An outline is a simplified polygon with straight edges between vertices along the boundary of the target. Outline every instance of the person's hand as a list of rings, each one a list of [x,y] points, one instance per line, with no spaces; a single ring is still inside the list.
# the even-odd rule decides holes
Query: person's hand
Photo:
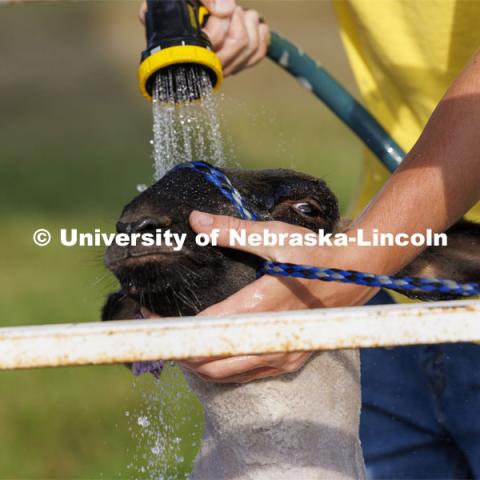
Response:
[[[294,372],[303,366],[313,353],[310,352],[295,352],[291,353],[280,353],[257,355],[248,355],[233,357],[218,357],[191,359],[187,361],[183,361],[179,362],[181,366],[187,370],[191,371],[207,382],[222,383],[246,383],[250,381],[279,375]]]
[[[296,310],[320,307],[329,307],[363,305],[379,290],[351,284],[329,283],[304,279],[270,276],[266,275],[236,293],[222,302],[211,306],[198,315],[221,316],[244,313]],[[185,368],[194,372],[205,380],[218,383],[242,383],[262,378],[293,372],[301,368],[310,357],[312,353],[304,352],[251,355],[227,358],[205,358],[179,362]],[[347,247],[252,247],[247,245],[238,249],[273,261],[371,271],[375,268],[371,255],[358,254],[358,249],[352,250]],[[230,230],[245,229],[247,233],[262,233],[266,228],[273,233],[307,233],[311,231],[304,228],[280,222],[255,222],[243,221],[237,218],[193,212],[190,217],[190,224],[197,233],[210,233],[214,228],[219,230],[218,246],[229,247],[228,239]],[[153,315],[146,313],[147,317],[153,318]]]
[[[328,283],[305,279],[265,275],[222,302],[203,311],[200,315],[218,316],[245,313],[280,311],[312,308],[361,305],[370,299],[378,290],[357,285],[332,282]],[[236,247],[236,249],[273,261],[345,269],[368,270],[375,267],[372,259],[360,252],[361,258],[357,258],[359,254],[358,248],[331,246],[320,247],[316,246],[293,247],[289,246],[252,246],[248,245]],[[195,232],[211,234],[212,230],[218,230],[218,246],[229,247],[229,234],[231,230],[239,231],[244,230],[247,235],[254,233],[262,234],[266,228],[273,234],[290,233],[304,234],[312,232],[305,228],[277,221],[263,222],[246,221],[232,217],[208,214],[201,212],[192,212],[189,223]]]
[[[204,30],[207,34],[214,50],[222,63],[224,76],[231,75],[256,64],[266,56],[270,36],[268,27],[265,23],[261,22],[259,13],[254,10],[245,10],[236,5],[235,0],[202,0],[203,5],[209,10],[210,14]],[[143,24],[147,4],[143,2],[139,13],[140,19]]]

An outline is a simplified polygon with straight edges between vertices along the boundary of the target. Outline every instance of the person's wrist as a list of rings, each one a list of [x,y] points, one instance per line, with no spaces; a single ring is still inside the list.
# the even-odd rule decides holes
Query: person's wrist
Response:
[[[388,247],[364,247],[349,243],[348,245],[342,246],[332,246],[318,248],[315,257],[315,265],[327,268],[332,268],[361,271],[380,274],[388,273],[388,260],[389,256],[387,250]],[[355,235],[355,231],[346,232],[351,237]]]
[[[361,285],[349,283],[313,281],[309,280],[311,282],[310,289],[311,294],[316,300],[310,306],[310,308],[330,308],[343,307],[360,306],[366,303],[377,294],[380,288],[372,287],[368,287]]]
[[[381,274],[388,273],[388,255],[380,255],[378,251],[354,245],[338,246],[326,247],[318,249],[312,263],[317,266],[327,268],[331,268]],[[309,281],[309,288],[313,297],[318,299],[318,304],[313,307],[337,307],[362,305],[368,302],[379,290],[378,288],[368,287],[362,285],[333,282]],[[353,236],[353,231],[348,233]]]
[[[412,261],[421,253],[424,248],[409,243],[406,245],[375,245],[371,246],[349,245],[346,252],[348,262],[352,264],[352,269],[378,274],[394,275]],[[348,232],[349,235],[358,236],[360,229],[362,237],[366,242],[375,243],[382,234],[393,235],[404,232],[383,230],[376,228],[358,226]]]

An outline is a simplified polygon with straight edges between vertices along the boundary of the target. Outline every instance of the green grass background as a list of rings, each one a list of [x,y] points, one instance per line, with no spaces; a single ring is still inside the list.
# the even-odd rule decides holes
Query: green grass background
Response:
[[[151,181],[151,108],[137,93],[135,76],[139,53],[143,46],[143,30],[137,20],[137,1],[80,2],[70,3],[38,3],[0,6],[0,321],[2,326],[97,321],[104,296],[117,284],[102,266],[102,250],[60,247],[57,241],[45,248],[35,247],[30,237],[40,226],[57,232],[60,227],[75,227],[89,232],[98,227],[111,231],[122,206],[136,193],[136,184]],[[150,478],[161,471],[173,479],[186,473],[196,449],[201,428],[201,411],[195,399],[186,391],[176,369],[169,369],[160,386],[147,377],[134,381],[126,369],[119,366],[0,372],[0,478]],[[356,140],[322,105],[281,70],[267,62],[225,82],[220,105],[228,162],[245,168],[287,167],[323,176],[338,195],[344,209],[353,198],[360,169],[361,147]],[[330,3],[324,1],[255,1],[243,4],[260,10],[272,27],[302,45],[351,89],[353,84],[342,49]],[[159,437],[166,454],[158,457],[149,451]],[[152,425],[144,430],[135,422],[145,414]]]

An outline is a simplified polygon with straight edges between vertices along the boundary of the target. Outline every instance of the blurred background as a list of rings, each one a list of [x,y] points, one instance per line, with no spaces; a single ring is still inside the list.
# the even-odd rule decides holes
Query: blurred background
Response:
[[[56,232],[60,227],[111,231],[122,206],[136,194],[136,184],[151,183],[153,173],[150,142],[152,126],[151,107],[137,92],[136,73],[140,52],[144,47],[144,31],[137,18],[139,2],[127,0],[8,4],[0,5],[0,209],[2,221],[0,240],[0,317],[2,326],[97,321],[104,296],[116,287],[116,281],[103,268],[101,249],[61,247],[56,241],[42,249],[32,243],[32,233],[40,226]],[[185,389],[176,368],[169,368],[160,385],[149,378],[134,379],[121,365],[34,371],[0,372],[0,478],[161,478],[182,478],[189,469],[198,444],[202,426],[202,414],[198,405]],[[267,59],[261,65],[227,80],[221,90],[220,109],[228,163],[248,168],[279,167],[292,168],[324,177],[339,197],[344,211],[354,195],[361,164],[361,147],[350,132],[311,95]],[[274,30],[279,31],[315,57],[351,91],[355,92],[330,2],[317,0],[263,1],[242,2],[242,6],[259,10]]]

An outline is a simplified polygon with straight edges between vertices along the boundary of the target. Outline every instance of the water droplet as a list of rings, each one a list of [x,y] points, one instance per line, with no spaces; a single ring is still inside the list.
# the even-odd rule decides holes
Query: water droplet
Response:
[[[145,416],[140,416],[139,418],[138,416],[137,423],[138,425],[144,428],[149,426],[150,424],[150,423],[149,419]]]
[[[162,453],[162,449],[159,445],[155,445],[155,446],[151,448],[151,452],[155,455],[160,455]]]

